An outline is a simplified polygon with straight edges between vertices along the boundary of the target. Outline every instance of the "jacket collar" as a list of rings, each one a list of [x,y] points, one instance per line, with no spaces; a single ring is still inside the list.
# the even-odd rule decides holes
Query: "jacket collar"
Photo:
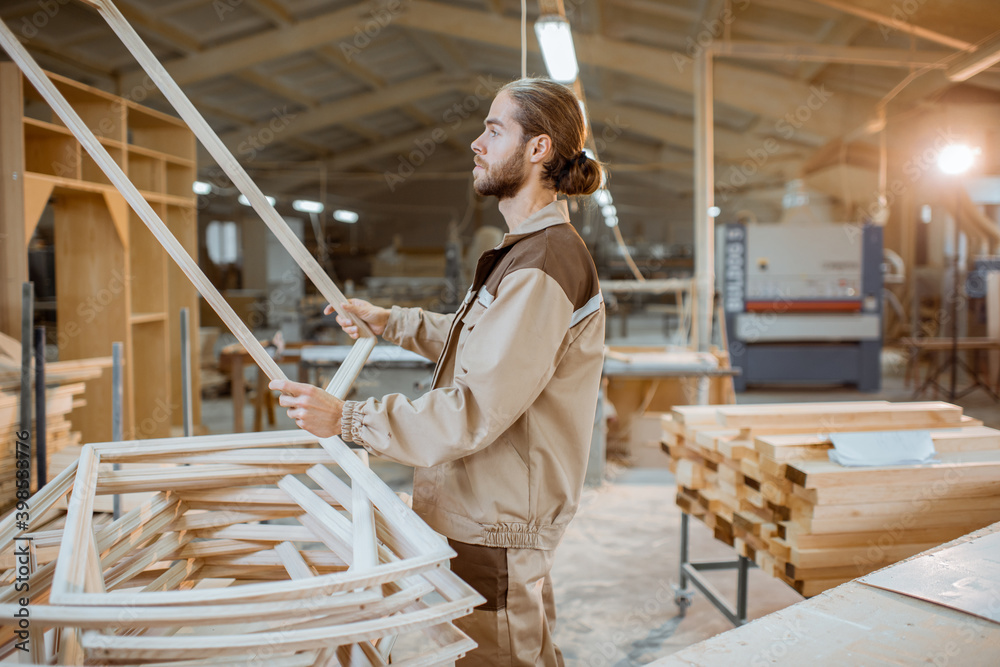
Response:
[[[495,249],[499,250],[510,245],[527,236],[552,226],[570,222],[567,200],[556,200],[529,216],[515,232],[505,234],[502,242]]]

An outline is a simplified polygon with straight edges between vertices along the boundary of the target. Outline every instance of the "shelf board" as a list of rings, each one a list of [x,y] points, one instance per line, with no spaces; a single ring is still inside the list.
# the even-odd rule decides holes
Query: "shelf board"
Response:
[[[67,127],[54,123],[33,118],[27,116],[23,116],[22,121],[25,126],[41,129],[71,137],[75,136]]]
[[[130,154],[140,155],[154,159],[158,159],[176,165],[186,167],[196,167],[195,161],[183,158],[167,153],[151,149],[131,143],[126,145]]]
[[[74,134],[65,126],[50,122],[41,120],[26,116],[22,116],[24,126],[51,132],[76,139]],[[100,143],[106,147],[120,149],[125,145],[121,141],[96,135]]]
[[[158,192],[144,191],[140,191],[143,197],[150,203],[162,204],[181,207],[189,207],[197,205],[197,197],[192,193],[191,197],[185,196],[172,195]]]
[[[139,313],[133,312],[130,317],[131,324],[142,324],[162,322],[166,322],[166,314],[161,312],[145,313]]]
[[[118,190],[112,185],[52,175],[26,171],[24,176],[34,178],[50,182],[57,188],[64,188],[68,189],[92,192],[102,194],[110,192],[118,194]]]

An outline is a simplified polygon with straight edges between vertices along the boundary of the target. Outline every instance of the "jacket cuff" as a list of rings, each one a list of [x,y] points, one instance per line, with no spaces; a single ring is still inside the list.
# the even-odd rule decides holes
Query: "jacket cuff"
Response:
[[[360,410],[362,403],[355,401],[346,401],[343,406],[342,417],[341,439],[347,442],[354,442],[358,444],[363,444],[360,435],[360,429],[362,425],[363,417]]]
[[[397,345],[399,344],[403,333],[400,329],[404,324],[405,316],[404,310],[398,306],[391,306],[389,319],[381,336],[385,341]]]

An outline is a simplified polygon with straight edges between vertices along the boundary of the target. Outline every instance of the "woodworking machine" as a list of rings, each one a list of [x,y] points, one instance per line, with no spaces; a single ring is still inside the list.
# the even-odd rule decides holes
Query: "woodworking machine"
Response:
[[[716,273],[724,311],[732,366],[742,368],[742,374],[734,379],[737,392],[754,383],[853,384],[863,391],[876,392],[880,387],[880,356],[882,340],[882,228],[873,225],[752,223],[719,225],[717,233]]]

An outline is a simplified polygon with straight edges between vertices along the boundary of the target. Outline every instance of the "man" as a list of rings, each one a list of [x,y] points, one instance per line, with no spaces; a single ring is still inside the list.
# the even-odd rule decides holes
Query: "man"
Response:
[[[270,388],[283,392],[279,402],[299,426],[322,438],[337,434],[377,455],[415,466],[413,509],[433,528],[447,537],[457,555],[451,567],[488,600],[470,615],[455,622],[480,645],[460,665],[563,665],[562,656],[551,637],[555,615],[549,574],[556,546],[579,504],[586,468],[602,367],[605,313],[596,270],[586,247],[569,222],[566,202],[556,196],[590,194],[600,186],[603,169],[583,152],[586,128],[578,100],[566,87],[545,79],[522,79],[504,86],[494,100],[482,134],[474,142],[474,187],[481,196],[496,196],[509,229],[501,244],[480,257],[472,287],[456,314],[444,315],[396,307],[388,310],[354,299],[345,309],[383,338],[437,362],[432,390],[414,401],[397,394],[360,402],[341,402],[315,386],[273,381]],[[359,335],[352,319],[338,316],[338,322],[353,338]]]

